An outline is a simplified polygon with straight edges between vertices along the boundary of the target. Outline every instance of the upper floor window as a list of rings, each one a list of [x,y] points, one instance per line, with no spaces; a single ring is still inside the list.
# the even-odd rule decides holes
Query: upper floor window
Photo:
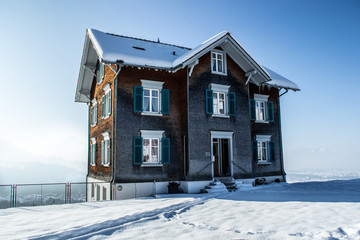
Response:
[[[275,152],[275,142],[271,140],[271,135],[256,135],[256,140],[252,141],[253,161],[254,163],[263,164],[265,164],[276,161]]]
[[[112,95],[111,97],[112,92],[109,84],[108,84],[103,88],[105,92],[105,93],[102,98],[102,117],[103,119],[107,119],[110,116],[111,112],[111,107],[112,99],[111,101]]]
[[[102,134],[104,138],[102,142],[101,143],[101,155],[102,165],[107,166],[111,165],[110,164],[110,137],[108,132],[105,132]]]
[[[225,52],[218,50],[213,50],[211,53],[211,69],[212,73],[218,74],[225,75],[227,74],[226,67],[226,56]]]
[[[261,122],[265,123],[272,122],[274,121],[274,117],[273,102],[269,101],[268,100],[269,95],[266,95],[254,94],[254,99],[250,99],[250,114],[251,120],[253,120],[257,122]]]
[[[143,86],[134,86],[134,112],[140,112],[144,115],[155,115],[160,116],[163,114],[169,114],[170,112],[169,106],[170,108],[169,89],[162,89],[164,82],[153,81],[147,80],[141,80]]]
[[[92,105],[90,109],[91,126],[93,127],[96,126],[97,122],[98,105],[97,104],[96,98],[95,98],[91,101]]]
[[[102,81],[104,77],[104,73],[105,65],[103,63],[99,62],[97,66],[96,73],[96,80],[97,84],[100,84]]]
[[[164,131],[145,130],[141,130],[141,137],[134,137],[133,154],[133,162],[136,166],[140,164],[143,166],[161,166],[161,164],[170,164],[170,138],[164,138],[163,135]]]
[[[216,117],[224,117],[235,116],[236,114],[235,93],[233,92],[229,92],[229,90],[230,86],[217,84],[210,84],[211,89],[206,89],[206,112],[207,114],[211,114]]]
[[[96,165],[96,138],[91,138],[90,153],[90,164],[94,166]]]

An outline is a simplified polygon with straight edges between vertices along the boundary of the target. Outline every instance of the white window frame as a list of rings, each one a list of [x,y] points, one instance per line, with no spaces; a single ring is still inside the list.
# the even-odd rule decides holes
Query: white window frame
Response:
[[[256,135],[258,160],[257,163],[260,164],[271,164],[270,159],[270,150],[269,143],[271,140],[271,135]],[[263,158],[263,142],[265,145],[265,157],[263,161]],[[260,149],[259,147],[260,145]]]
[[[96,138],[91,138],[90,151],[90,163],[92,166],[96,166]]]
[[[163,166],[161,156],[161,140],[163,137],[164,132],[163,130],[159,131],[155,130],[140,130],[141,134],[141,136],[143,139],[143,149],[144,147],[144,141],[145,139],[149,139],[150,141],[150,150],[151,148],[151,140],[154,139],[158,139],[158,162],[144,162],[144,159],[143,160],[142,167],[151,167],[156,166],[160,167]],[[151,150],[150,152],[150,158],[151,156]],[[144,154],[143,153],[143,158],[144,158]]]
[[[102,165],[108,167],[110,164],[110,157],[111,151],[108,152],[107,150],[110,146],[110,139],[109,132],[105,132],[102,134],[104,139],[103,138],[104,146],[104,159],[102,159]]]
[[[110,84],[107,84],[103,89],[105,93],[104,92],[105,99],[105,103],[103,107],[105,107],[105,117],[104,115],[103,119],[108,119],[111,114],[111,108],[112,104],[110,103],[110,99],[109,95],[110,96],[112,92],[111,89]]]
[[[228,118],[230,117],[228,114],[228,94],[230,86],[228,85],[216,84],[212,83],[211,85],[210,83],[210,87],[213,91],[213,115],[211,116],[218,117]],[[214,105],[217,104],[219,108],[219,97],[216,99],[218,99],[217,103],[215,103],[214,94],[218,94],[216,95],[219,96],[219,94],[224,94],[224,114],[216,113],[215,114],[215,110]]]
[[[215,49],[211,51],[211,71],[213,74],[226,75],[227,75],[227,69],[226,58],[226,54],[225,52],[220,50],[215,50]],[[222,57],[222,63],[223,71],[219,71],[218,68],[219,55],[223,56]],[[214,69],[214,64],[213,60],[214,60],[213,54],[215,54],[215,60],[216,64],[215,68],[216,68],[214,71],[213,67]]]
[[[140,114],[144,115],[159,116],[163,116],[163,114],[161,112],[161,91],[163,88],[163,86],[164,82],[163,82],[148,80],[141,79],[141,81],[143,89],[143,107],[144,105],[144,101],[145,97],[144,94],[144,90],[149,90],[150,94],[149,95],[149,109],[150,111],[145,111],[145,110]],[[156,112],[151,111],[152,104],[152,90],[157,91],[158,93],[158,111]]]
[[[254,122],[263,123],[268,123],[270,122],[266,120],[267,118],[268,112],[267,107],[267,103],[269,96],[270,95],[254,94],[255,105],[256,121]],[[261,113],[259,105],[262,104],[264,105],[263,114],[263,118],[265,119],[260,119],[260,115]]]
[[[90,115],[91,121],[91,125],[92,127],[96,126],[97,122],[98,108],[97,99],[95,98],[91,101],[92,105],[90,109],[90,111],[91,117]]]

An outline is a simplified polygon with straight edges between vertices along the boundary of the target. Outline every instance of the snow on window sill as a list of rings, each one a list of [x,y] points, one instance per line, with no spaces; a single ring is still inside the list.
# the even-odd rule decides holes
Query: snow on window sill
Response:
[[[162,167],[163,165],[164,164],[156,163],[144,163],[140,166],[143,167]]]
[[[95,167],[97,165],[95,164],[90,163],[91,166]]]
[[[105,120],[109,118],[111,114],[108,115],[102,118],[104,120]]]
[[[163,116],[163,114],[159,113],[146,112],[142,112],[141,115],[154,116]]]
[[[109,164],[101,164],[105,167],[109,167],[111,165]]]
[[[210,73],[220,75],[227,76],[227,73],[225,72],[226,73],[222,72],[213,71]]]
[[[271,162],[266,162],[268,161],[264,162],[266,161],[262,162],[257,162],[258,165],[271,165]]]
[[[230,116],[229,115],[221,114],[214,114],[211,116],[221,118],[230,118]]]
[[[257,123],[269,123],[269,121],[259,120],[254,121]]]

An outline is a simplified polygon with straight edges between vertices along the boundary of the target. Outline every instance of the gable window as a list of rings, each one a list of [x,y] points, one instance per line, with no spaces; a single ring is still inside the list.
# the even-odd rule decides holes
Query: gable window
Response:
[[[90,164],[94,166],[96,165],[96,138],[91,138],[90,153]]]
[[[100,84],[102,81],[104,77],[104,71],[105,65],[103,63],[99,63],[97,64],[96,73],[96,80],[97,84]]]
[[[97,122],[97,116],[98,110],[97,112],[98,107],[97,102],[95,97],[91,102],[92,102],[92,105],[90,109],[91,127],[92,125],[92,127],[96,126]]]
[[[110,164],[110,140],[109,133],[107,132],[105,132],[102,134],[104,138],[102,142],[101,143],[101,155],[102,165],[107,166],[111,165]]]
[[[163,135],[164,131],[141,130],[141,137],[134,137],[133,142],[134,140],[133,151],[133,161],[134,165],[149,166],[162,166],[162,164],[170,164],[170,138],[164,138]]]
[[[268,100],[269,95],[266,95],[254,94],[254,99],[250,99],[250,114],[251,120],[264,123],[273,122],[274,120],[273,102],[269,101]]]
[[[153,81],[147,80],[141,80],[142,86],[134,86],[134,112],[141,112],[142,115],[147,115],[162,116],[162,114],[170,114],[170,101],[169,90],[162,88],[164,82]]]
[[[226,56],[225,52],[218,50],[213,50],[211,53],[211,69],[212,73],[218,74],[225,75],[227,74],[226,67]]]
[[[210,89],[206,89],[206,114],[211,114],[212,116],[219,117],[224,117],[235,116],[236,114],[235,93],[233,92],[229,92],[229,90],[230,86],[217,84],[210,84]]]
[[[112,92],[109,84],[108,84],[103,88],[105,92],[105,93],[102,98],[102,118],[104,119],[106,119],[110,116],[111,112],[111,94]]]
[[[275,142],[271,140],[271,135],[256,135],[256,141],[255,139],[252,143],[253,158],[253,162],[259,164],[268,164],[276,161],[275,154]]]

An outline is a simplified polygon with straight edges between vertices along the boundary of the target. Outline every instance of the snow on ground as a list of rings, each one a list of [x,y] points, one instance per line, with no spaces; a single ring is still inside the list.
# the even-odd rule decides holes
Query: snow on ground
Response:
[[[231,193],[159,195],[155,198],[146,198],[126,200],[37,207],[25,207],[0,210],[0,239],[148,239],[321,239],[333,240],[338,239],[360,239],[360,179],[350,180],[324,181],[320,182],[276,183],[254,187],[245,184],[240,186],[240,190]]]

